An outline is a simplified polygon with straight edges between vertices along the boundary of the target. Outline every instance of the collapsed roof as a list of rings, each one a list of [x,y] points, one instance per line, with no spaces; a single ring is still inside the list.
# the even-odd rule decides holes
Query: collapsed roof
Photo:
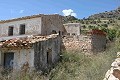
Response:
[[[31,35],[26,37],[20,38],[16,38],[3,41],[0,42],[0,47],[3,48],[17,48],[17,47],[21,48],[25,47],[28,48],[32,47],[33,44],[37,42],[43,41],[53,38],[55,38],[59,35],[57,34],[50,34],[52,35],[44,36],[37,36]]]

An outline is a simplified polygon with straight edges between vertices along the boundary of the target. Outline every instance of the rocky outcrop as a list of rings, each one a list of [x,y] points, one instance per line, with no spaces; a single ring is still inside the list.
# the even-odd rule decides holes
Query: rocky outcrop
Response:
[[[102,80],[120,80],[120,52],[117,52],[117,57],[113,63],[111,64],[111,68],[107,71],[104,79]]]

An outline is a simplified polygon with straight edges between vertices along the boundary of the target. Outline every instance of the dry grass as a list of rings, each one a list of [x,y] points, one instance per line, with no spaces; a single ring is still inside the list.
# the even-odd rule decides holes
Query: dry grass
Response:
[[[90,56],[86,56],[80,52],[63,53],[63,59],[61,63],[59,63],[57,67],[53,70],[51,72],[50,76],[51,80],[103,80],[104,77],[106,72],[110,67],[111,63],[113,62],[116,57],[116,53],[118,50],[118,48],[117,47],[113,47],[112,45],[112,47],[104,52],[96,54],[97,55]]]
[[[52,69],[50,73],[45,76],[44,74],[44,76],[39,73],[34,71],[29,73],[26,73],[25,77],[23,74],[22,77],[20,72],[16,73],[11,73],[8,75],[0,75],[0,80],[103,80],[104,76],[106,72],[110,67],[111,63],[113,62],[116,57],[116,52],[119,50],[117,46],[116,48],[113,43],[112,46],[112,47],[108,49],[104,52],[99,53],[95,55],[89,56],[85,56],[82,52],[76,51],[68,52],[64,52],[63,55],[62,61],[58,63],[58,64],[53,70]]]

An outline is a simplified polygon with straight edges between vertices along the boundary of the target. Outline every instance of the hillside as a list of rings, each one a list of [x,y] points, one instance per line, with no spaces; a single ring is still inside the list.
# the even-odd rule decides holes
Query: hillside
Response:
[[[116,29],[120,28],[120,7],[117,8],[117,9],[109,11],[101,12],[103,13],[94,14],[88,17],[89,18],[78,19],[72,16],[71,16],[66,17],[65,15],[64,19],[65,23],[70,22],[75,23],[73,22],[77,23],[81,23],[81,25],[85,28],[90,29],[94,27],[102,27],[100,26],[104,27],[113,28],[118,28]]]
[[[116,19],[120,18],[120,7],[117,8],[117,9],[109,11],[105,11],[105,12],[92,15],[87,18],[89,19],[98,19],[102,18],[109,19],[113,18]]]

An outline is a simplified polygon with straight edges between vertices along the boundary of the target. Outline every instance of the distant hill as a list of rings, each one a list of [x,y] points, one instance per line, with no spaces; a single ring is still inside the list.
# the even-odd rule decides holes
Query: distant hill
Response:
[[[109,11],[101,12],[102,13],[94,14],[92,15],[87,18],[79,19],[73,16],[64,16],[64,23],[70,23],[68,22],[73,23],[80,23],[82,27],[83,25],[84,29],[101,28],[100,27],[110,28],[113,29],[113,28],[118,29],[120,29],[120,7],[117,8],[117,9]]]
[[[65,16],[63,17],[64,23],[66,23],[70,22],[74,20],[79,20],[75,17],[70,15],[69,16]]]
[[[115,19],[120,18],[120,7],[117,8],[117,9],[109,11],[105,11],[105,12],[92,15],[87,18],[90,19],[95,19],[106,18],[110,19],[108,18],[117,18]]]

